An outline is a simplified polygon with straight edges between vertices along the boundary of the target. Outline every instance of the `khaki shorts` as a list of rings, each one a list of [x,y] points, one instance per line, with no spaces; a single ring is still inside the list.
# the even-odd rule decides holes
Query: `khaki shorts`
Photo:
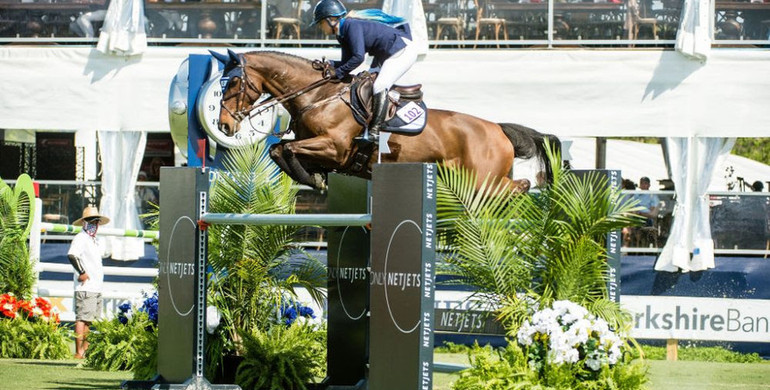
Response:
[[[75,305],[76,321],[91,322],[97,320],[101,317],[103,300],[102,299],[102,294],[93,292],[81,291],[75,291]]]

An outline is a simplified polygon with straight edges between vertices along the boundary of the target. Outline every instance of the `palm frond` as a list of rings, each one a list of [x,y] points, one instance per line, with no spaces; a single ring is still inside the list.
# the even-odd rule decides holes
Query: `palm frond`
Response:
[[[624,197],[619,190],[610,188],[606,179],[595,173],[579,176],[561,167],[560,155],[545,145],[553,171],[554,180],[537,195],[505,196],[500,194],[498,189],[485,182],[478,190],[475,185],[477,176],[466,170],[441,166],[438,170],[438,199],[439,221],[448,220],[441,227],[447,230],[443,234],[449,253],[440,271],[453,277],[453,283],[461,283],[474,287],[481,298],[497,300],[489,305],[499,308],[499,318],[512,326],[519,324],[526,314],[521,296],[528,296],[546,307],[555,300],[566,299],[585,305],[618,326],[624,323],[616,308],[606,303],[606,287],[607,269],[604,242],[607,233],[638,223],[639,219],[634,213],[638,208],[634,201]]]
[[[298,226],[213,225],[209,229],[209,262],[216,276],[212,281],[212,299],[223,313],[233,340],[237,336],[232,329],[268,329],[276,323],[277,310],[287,295],[294,295],[294,287],[305,287],[313,299],[320,304],[324,298],[320,287],[325,286],[326,271],[324,265],[294,247]],[[224,170],[218,174],[212,186],[210,201],[210,211],[220,213],[271,214],[293,214],[298,190],[290,178],[280,171],[270,159],[264,142],[232,151],[223,164]]]

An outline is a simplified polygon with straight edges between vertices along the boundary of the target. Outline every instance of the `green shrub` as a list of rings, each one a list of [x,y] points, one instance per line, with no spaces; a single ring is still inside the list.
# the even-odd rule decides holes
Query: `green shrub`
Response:
[[[440,353],[460,353],[467,354],[471,347],[462,344],[458,344],[451,342],[444,342],[443,345],[435,348],[433,352]]]
[[[16,295],[12,293],[0,294],[0,358],[62,359],[68,356],[69,352],[68,342],[70,335],[70,330],[60,326],[58,314],[47,299],[39,297],[30,300],[18,299]]]
[[[764,361],[757,353],[742,353],[731,350],[727,348],[718,346],[708,347],[693,345],[680,346],[678,353],[678,359],[685,361],[698,361],[711,362],[734,363],[759,363]],[[665,347],[643,345],[641,346],[645,359],[656,360],[666,360],[666,351]],[[639,357],[638,352],[635,352],[635,357]]]
[[[325,332],[317,330],[313,325],[296,324],[288,327],[282,326],[275,326],[267,331],[256,329],[238,332],[242,338],[242,345],[244,352],[244,361],[239,365],[236,375],[236,383],[244,390],[260,389],[281,390],[306,389],[306,385],[314,381],[315,376],[322,371],[325,364]]]
[[[460,373],[460,378],[452,385],[455,390],[539,389],[564,389],[587,390],[610,389],[624,390],[641,389],[647,381],[648,366],[640,362],[632,362],[629,354],[624,355],[623,361],[612,367],[604,366],[593,379],[586,379],[586,371],[576,365],[565,364],[559,365],[548,365],[544,371],[539,372],[530,367],[526,351],[515,343],[509,343],[506,347],[494,350],[488,347],[483,348],[476,346],[469,351],[469,358],[471,362],[471,368]]]
[[[133,367],[133,379],[138,380],[149,380],[155,377],[157,373],[157,359],[158,337],[157,327],[153,325],[151,329],[145,329],[146,331],[135,334],[134,356],[132,361]]]
[[[108,371],[127,370],[133,370],[137,355],[137,348],[145,338],[145,333],[156,333],[154,325],[149,319],[147,314],[143,312],[136,312],[125,324],[120,321],[118,317],[112,319],[95,321],[92,325],[92,330],[88,337],[89,347],[86,352],[86,358],[85,365],[95,369]]]
[[[0,319],[0,358],[43,359],[63,359],[68,357],[70,352],[68,343],[71,332],[54,321],[44,321],[38,320],[30,321],[19,316],[13,319]]]
[[[136,380],[150,380],[156,375],[157,359],[157,311],[158,307],[157,292],[151,296],[146,297],[141,307],[137,309],[128,302],[118,306],[119,311],[114,319],[97,321],[93,323],[93,330],[88,338],[90,344],[86,354],[86,365],[95,369],[112,371],[119,370],[132,370]]]

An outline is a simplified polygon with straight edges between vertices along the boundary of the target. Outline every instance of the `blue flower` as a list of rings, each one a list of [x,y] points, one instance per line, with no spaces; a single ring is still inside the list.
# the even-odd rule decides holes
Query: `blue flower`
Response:
[[[131,310],[132,308],[131,304],[130,302],[126,302],[117,307],[122,312],[120,313],[125,313]]]
[[[285,306],[282,311],[282,317],[287,318],[293,320],[297,318],[297,311],[295,307],[293,306]]]
[[[312,308],[305,306],[300,306],[299,309],[299,315],[303,317],[306,317],[315,318],[314,312]]]
[[[157,324],[158,316],[158,293],[156,292],[151,296],[144,300],[143,305],[139,310],[147,313],[149,318],[152,322]]]
[[[117,314],[117,319],[121,324],[126,325],[129,321],[132,315],[132,306],[130,302],[125,302],[118,306],[119,311]]]
[[[300,317],[304,317],[315,318],[314,312],[312,308],[305,306],[293,301],[290,301],[281,305],[281,320],[285,325],[290,326],[296,319]]]

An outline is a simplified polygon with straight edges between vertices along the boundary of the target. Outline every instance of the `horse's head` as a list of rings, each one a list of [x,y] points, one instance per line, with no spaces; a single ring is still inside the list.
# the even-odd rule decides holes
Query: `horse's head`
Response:
[[[223,74],[221,79],[222,91],[221,109],[219,120],[219,129],[228,136],[233,136],[239,129],[240,123],[248,114],[248,109],[262,95],[262,80],[255,77],[250,77],[247,73],[245,59],[228,48],[228,54],[224,55],[214,51],[210,51],[213,56],[224,65]]]

